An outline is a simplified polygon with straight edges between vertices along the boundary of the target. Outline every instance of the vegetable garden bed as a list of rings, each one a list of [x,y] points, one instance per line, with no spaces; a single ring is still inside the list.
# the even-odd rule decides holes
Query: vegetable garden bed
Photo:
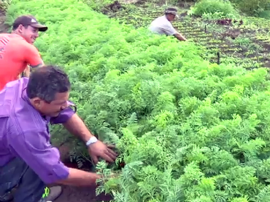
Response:
[[[268,33],[270,21],[268,20],[250,17],[244,19],[243,23],[236,22],[233,26],[217,24],[218,20],[204,20],[201,18],[187,16],[181,14],[187,12],[185,8],[179,8],[180,12],[180,19],[172,24],[178,30],[186,36],[188,40],[193,41],[198,45],[206,41],[203,45],[210,48],[214,48],[209,45],[215,41],[218,46],[217,52],[220,52],[225,62],[227,56],[231,56],[236,57],[234,61],[236,65],[243,65],[246,69],[254,68],[253,61],[258,62],[250,57],[249,64],[244,64],[242,61],[245,56],[243,54],[237,55],[228,55],[224,52],[222,47],[226,46],[233,46],[237,43],[232,39],[242,40],[251,39],[248,43],[249,46],[254,45],[260,48],[257,52],[258,57],[259,56],[263,55],[264,47],[269,53],[270,47],[270,37]],[[145,2],[144,6],[139,9],[125,9],[113,14],[113,17],[119,19],[122,23],[131,24],[136,27],[146,27],[150,24],[152,20],[159,16],[163,15],[164,6],[156,6],[152,4],[148,4]],[[266,56],[264,61],[257,64],[256,68],[259,67],[270,67],[269,62],[270,58]],[[241,52],[246,48],[245,44],[241,44],[239,50]],[[263,41],[256,40],[262,36],[267,38]],[[205,59],[210,59],[213,63],[218,60],[205,57]],[[142,16],[138,19],[134,20],[133,16]],[[239,34],[235,33],[239,30]]]
[[[13,0],[8,12],[9,23],[19,14],[30,13],[49,26],[48,32],[42,34],[36,43],[46,64],[51,63],[63,66],[69,75],[72,83],[71,100],[78,104],[78,112],[92,132],[105,142],[116,143],[121,153],[119,158],[127,164],[120,170],[119,177],[111,180],[99,189],[98,192],[105,190],[112,193],[116,202],[164,202],[173,201],[228,202],[270,202],[269,176],[270,170],[270,141],[269,137],[270,127],[270,85],[266,68],[260,68],[248,71],[240,66],[225,63],[211,64],[199,55],[205,55],[205,48],[196,46],[192,43],[186,42],[180,43],[171,38],[153,35],[143,28],[136,29],[129,25],[121,25],[118,20],[109,18],[93,11],[82,2],[75,0]],[[69,143],[75,156],[86,156],[85,147],[76,139],[67,134],[61,126],[51,128],[54,145],[65,140]],[[97,168],[104,173],[117,172],[116,166],[109,167],[101,161]]]

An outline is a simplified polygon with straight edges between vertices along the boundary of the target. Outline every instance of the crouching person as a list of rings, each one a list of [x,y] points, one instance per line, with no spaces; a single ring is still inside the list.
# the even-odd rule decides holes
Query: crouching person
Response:
[[[177,38],[180,41],[186,41],[187,39],[174,28],[171,23],[173,21],[177,18],[178,18],[177,9],[173,8],[169,8],[165,10],[165,15],[159,17],[152,21],[149,27],[149,30],[153,33],[161,35],[173,36]]]
[[[29,202],[53,201],[62,193],[61,185],[86,186],[92,186],[100,176],[94,173],[84,171],[67,167],[60,161],[60,155],[58,149],[51,145],[48,124],[62,124],[70,132],[84,141],[91,157],[96,164],[99,157],[109,162],[114,162],[117,156],[113,150],[97,139],[91,133],[70,105],[69,99],[70,83],[67,75],[60,68],[53,66],[44,66],[32,73],[30,78],[23,78],[8,83],[0,93],[0,201]],[[58,186],[47,188],[48,184],[55,184]]]

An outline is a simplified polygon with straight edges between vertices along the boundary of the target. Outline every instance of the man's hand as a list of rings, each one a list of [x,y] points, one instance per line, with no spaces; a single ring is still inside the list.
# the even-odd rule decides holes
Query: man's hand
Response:
[[[117,154],[111,149],[115,148],[115,147],[111,145],[109,146],[105,145],[105,144],[98,140],[98,141],[92,144],[88,147],[88,151],[95,164],[98,162],[98,157],[100,157],[109,162],[112,163],[114,162],[117,156]],[[63,124],[66,129],[71,133],[79,137],[85,142],[86,142],[93,136],[86,126],[77,114],[73,114],[66,123]]]
[[[113,148],[113,146],[108,146],[103,143],[102,142],[98,140],[98,141],[90,145],[88,148],[89,155],[90,155],[96,165],[98,162],[98,157],[100,157],[109,162],[112,163],[114,162],[117,156],[117,154],[110,148]]]

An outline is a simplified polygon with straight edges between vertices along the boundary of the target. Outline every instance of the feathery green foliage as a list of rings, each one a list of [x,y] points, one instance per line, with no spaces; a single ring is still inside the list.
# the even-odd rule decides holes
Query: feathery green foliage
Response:
[[[269,182],[270,164],[269,159],[270,147],[270,85],[266,78],[268,72],[264,69],[247,71],[240,67],[210,64],[199,57],[200,50],[189,42],[178,43],[175,39],[153,35],[142,29],[135,30],[131,27],[124,25],[95,12],[80,1],[74,0],[14,0],[8,11],[9,23],[19,14],[28,13],[35,15],[41,22],[49,25],[49,30],[38,39],[37,45],[46,64],[52,63],[64,66],[72,83],[71,100],[78,104],[78,112],[89,128],[105,142],[115,143],[121,152],[120,159],[124,160],[126,164],[117,178],[109,180],[99,191],[105,190],[113,193],[116,202],[174,202],[178,201],[223,202],[231,201],[236,202],[268,202],[270,195]],[[54,138],[63,138],[66,131],[57,126],[52,132]],[[85,147],[72,139],[76,149],[83,152]],[[103,169],[107,164],[101,163],[99,168],[108,174],[109,170]]]

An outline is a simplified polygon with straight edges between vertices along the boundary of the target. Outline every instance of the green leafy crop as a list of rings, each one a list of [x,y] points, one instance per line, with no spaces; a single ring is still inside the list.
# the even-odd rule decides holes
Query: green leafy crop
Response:
[[[48,32],[42,34],[36,43],[46,64],[52,63],[63,66],[69,75],[72,83],[71,99],[78,105],[78,112],[89,128],[105,142],[115,143],[121,153],[120,157],[126,164],[117,178],[109,180],[102,188],[113,193],[116,202],[174,202],[178,201],[195,202],[259,202],[268,202],[270,197],[269,181],[270,165],[269,157],[270,151],[270,87],[266,69],[247,70],[233,65],[224,65],[211,64],[200,57],[200,50],[191,43],[185,42],[180,43],[171,38],[151,34],[145,29],[135,29],[95,12],[84,3],[76,0],[13,0],[8,12],[9,23],[19,14],[28,13],[35,15],[41,22],[49,26]],[[53,128],[52,135],[55,139],[66,137],[66,131],[60,128]],[[77,149],[83,152],[84,148],[74,139],[70,139]]]

